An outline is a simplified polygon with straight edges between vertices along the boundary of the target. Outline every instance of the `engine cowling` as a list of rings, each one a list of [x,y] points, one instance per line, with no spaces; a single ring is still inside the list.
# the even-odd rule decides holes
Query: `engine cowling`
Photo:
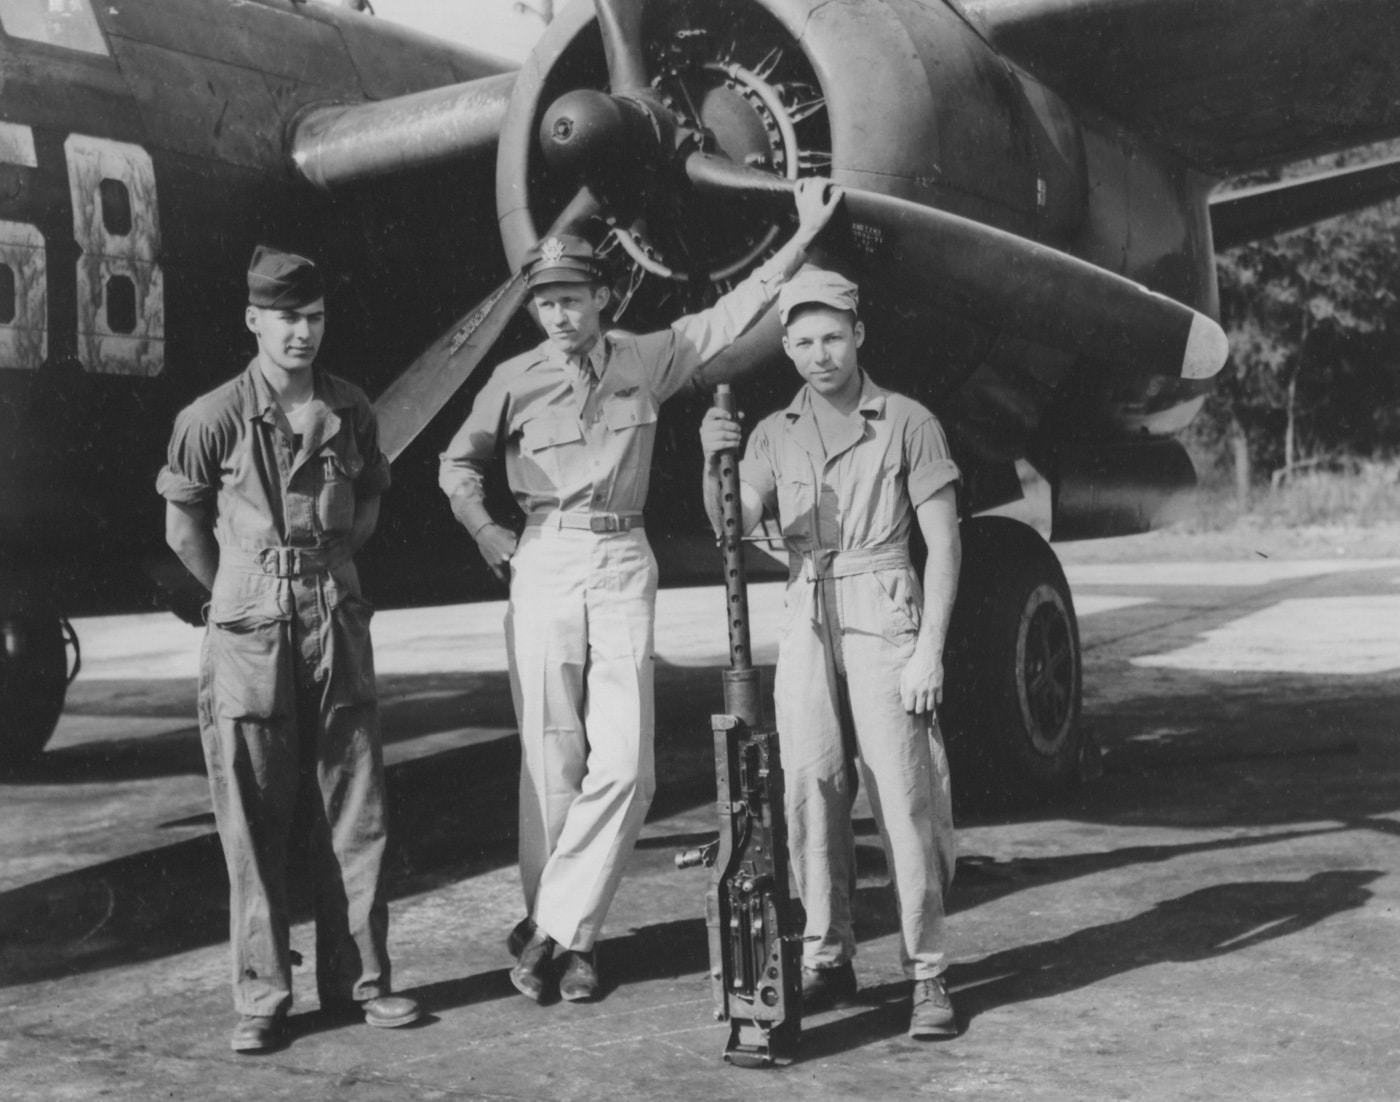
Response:
[[[1073,118],[1052,94],[1009,68],[952,9],[942,4],[834,3],[824,0],[726,0],[716,3],[651,0],[644,12],[643,32],[652,94],[682,127],[702,132],[728,159],[794,177],[813,174],[951,212],[1027,237],[1056,243],[1072,232],[1084,213],[1083,153]],[[688,192],[682,183],[609,154],[604,160],[633,178],[592,181],[604,191],[635,190],[613,234],[632,291],[652,276],[656,298],[698,300],[718,292],[758,262],[783,231],[767,211],[737,210]],[[607,67],[591,5],[565,7],[518,75],[498,150],[497,207],[507,256],[516,265],[578,183],[556,178],[540,148],[542,124],[555,101],[582,88],[607,88]],[[876,227],[854,227],[867,275],[878,272],[881,234]],[[900,309],[916,309],[905,288],[891,287],[888,297],[903,299]],[[970,335],[950,343],[966,361]]]

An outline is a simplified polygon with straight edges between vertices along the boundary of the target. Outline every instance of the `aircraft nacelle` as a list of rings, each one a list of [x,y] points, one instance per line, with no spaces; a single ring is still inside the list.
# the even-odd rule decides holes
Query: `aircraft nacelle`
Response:
[[[727,0],[708,4],[656,1],[645,6],[639,31],[652,72],[647,91],[674,125],[701,133],[715,154],[789,178],[820,171],[843,185],[947,213],[1070,253],[1211,315],[1216,303],[1207,196],[1211,182],[1092,111],[1083,120],[1056,92],[999,56],[950,5],[832,4],[808,0]],[[853,210],[842,253],[827,258],[860,280],[870,339],[867,360],[946,414],[966,467],[972,511],[996,507],[1019,495],[1013,465],[1028,456],[1050,480],[1093,463],[1073,454],[1087,440],[1173,433],[1190,420],[1208,386],[1203,380],[1182,380],[1176,364],[1140,357],[1127,339],[1094,356],[1037,323],[1021,327],[1020,313],[1075,314],[1070,299],[1059,310],[1027,304],[1048,285],[1044,271],[1007,265],[1007,255],[966,239],[902,239],[888,223]],[[613,131],[597,125],[599,149],[589,150],[578,87],[606,88],[605,58],[592,11],[580,4],[564,9],[516,80],[498,152],[497,206],[508,259],[517,264],[580,177],[627,212],[613,229],[629,326],[657,324],[681,304],[704,302],[753,265],[783,230],[770,208],[697,193],[676,180],[679,168],[618,155],[644,144],[645,113],[633,110]],[[766,357],[779,370],[760,383],[759,405],[771,405],[787,387],[771,318],[706,370],[712,380],[730,379]],[[910,279],[910,260],[941,248],[960,253],[970,279],[932,271]],[[629,187],[685,208],[684,217],[625,195]],[[549,156],[552,127],[572,135],[568,158]],[[1107,523],[1114,510],[1094,534],[1124,534]],[[1141,524],[1152,524],[1154,509],[1134,513]],[[1127,235],[1130,222],[1152,232]]]

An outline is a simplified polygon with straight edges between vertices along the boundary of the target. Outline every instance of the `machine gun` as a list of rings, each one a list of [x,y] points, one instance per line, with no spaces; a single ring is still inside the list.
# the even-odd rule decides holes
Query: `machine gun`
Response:
[[[763,1067],[790,1062],[801,1034],[800,934],[793,930],[788,881],[788,859],[782,773],[776,731],[762,724],[760,679],[751,657],[737,455],[727,451],[719,456],[723,514],[722,544],[725,574],[731,666],[723,674],[725,714],[712,716],[720,830],[714,843],[676,855],[677,867],[703,865],[714,870],[705,903],[715,1019],[731,1023],[724,1059],[740,1067]],[[719,385],[714,399],[718,407],[734,413],[734,398],[728,385]]]

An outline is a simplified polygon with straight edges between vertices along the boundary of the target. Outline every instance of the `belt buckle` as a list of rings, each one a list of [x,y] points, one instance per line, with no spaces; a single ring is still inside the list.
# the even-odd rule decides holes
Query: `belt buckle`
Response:
[[[259,553],[259,557],[261,569],[264,574],[280,578],[293,577],[296,566],[295,556],[297,551],[293,548],[281,547],[265,547]]]
[[[615,514],[591,514],[590,519],[590,530],[595,533],[614,533],[620,530],[619,517]]]

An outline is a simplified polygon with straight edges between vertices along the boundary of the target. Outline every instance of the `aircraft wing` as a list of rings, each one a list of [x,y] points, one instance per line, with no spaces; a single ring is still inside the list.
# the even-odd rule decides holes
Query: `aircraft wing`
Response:
[[[1223,177],[1400,135],[1400,5],[1391,0],[951,0],[1001,53],[1073,101],[1090,104],[1214,176]]]

